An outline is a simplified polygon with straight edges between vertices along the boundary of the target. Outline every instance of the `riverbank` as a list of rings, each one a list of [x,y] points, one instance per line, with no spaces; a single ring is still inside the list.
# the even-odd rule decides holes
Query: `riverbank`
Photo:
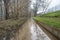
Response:
[[[44,23],[49,26],[53,27],[59,30],[60,30],[60,18],[56,18],[46,17],[34,17],[34,19],[40,22]]]
[[[35,19],[35,20],[41,27],[42,25],[42,29],[43,28],[46,30],[59,40],[60,38],[60,30],[57,29],[46,24]]]

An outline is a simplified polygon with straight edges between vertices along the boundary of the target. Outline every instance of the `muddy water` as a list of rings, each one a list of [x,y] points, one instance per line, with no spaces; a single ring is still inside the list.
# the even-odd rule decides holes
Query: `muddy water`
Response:
[[[43,31],[34,21],[35,20],[30,19],[32,20],[29,22],[31,34],[31,40],[51,40]]]

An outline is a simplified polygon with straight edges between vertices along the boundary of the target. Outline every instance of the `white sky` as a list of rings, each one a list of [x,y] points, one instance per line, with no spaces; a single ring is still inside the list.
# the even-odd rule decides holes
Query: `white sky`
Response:
[[[60,5],[60,0],[51,0],[51,2],[48,8],[49,9],[57,5]],[[39,14],[39,13],[43,11],[38,11],[37,13]]]
[[[51,0],[52,1],[49,7],[50,8],[60,4],[60,0]],[[33,3],[37,2],[35,1],[37,0],[32,0]],[[49,1],[50,1],[50,0],[49,0]]]
[[[50,5],[49,5],[48,9],[53,7],[57,5],[60,5],[60,0],[51,0],[51,1]],[[36,0],[32,0],[33,3],[32,4],[36,2]],[[31,5],[31,8],[33,8],[33,5]],[[38,11],[38,13],[41,12],[43,11]],[[49,0],[49,1],[50,1],[50,0]]]
[[[50,8],[60,4],[60,0],[52,0],[52,1],[49,7]]]

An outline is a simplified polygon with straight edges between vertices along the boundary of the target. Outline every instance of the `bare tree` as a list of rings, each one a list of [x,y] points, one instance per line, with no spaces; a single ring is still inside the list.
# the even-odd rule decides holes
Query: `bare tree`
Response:
[[[10,18],[9,17],[9,12],[8,14],[9,7],[8,9],[9,5],[9,1],[11,0],[4,0],[5,7],[6,13],[6,19]]]
[[[35,0],[37,1],[33,4],[30,5],[33,5],[34,9],[33,8],[34,14],[35,17],[37,14],[38,8],[40,11],[42,8],[43,13],[45,13],[48,7],[51,2],[52,1],[46,0]],[[49,2],[48,3],[48,1],[49,1]],[[39,9],[39,8],[40,8],[41,9]]]
[[[13,18],[17,19],[19,16],[28,16],[28,0],[4,0],[4,2],[6,13],[6,19]]]

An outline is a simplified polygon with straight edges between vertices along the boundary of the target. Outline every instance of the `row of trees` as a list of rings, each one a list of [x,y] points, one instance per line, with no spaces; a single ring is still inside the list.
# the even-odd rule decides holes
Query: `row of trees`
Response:
[[[28,16],[28,11],[27,13],[28,9],[28,0],[1,0],[0,2],[2,3],[3,2],[5,10],[4,8],[5,13],[4,11],[5,18],[4,16],[5,19],[16,18],[16,19],[20,17],[27,16]],[[1,5],[2,5],[2,4],[1,3]],[[3,10],[2,9],[2,11],[3,11]],[[1,14],[2,14],[2,13],[1,12]]]
[[[24,16],[29,16],[29,14],[32,14],[30,13],[28,14],[28,6],[29,6],[31,12],[31,10],[35,17],[37,15],[37,13],[39,10],[42,10],[43,11],[43,13],[46,11],[47,8],[47,9],[50,3],[52,2],[48,0],[35,0],[33,1],[33,0],[30,0],[30,1],[29,0],[0,0],[1,3],[3,3],[5,9],[3,9],[3,6],[2,7],[3,10],[2,11],[4,10],[4,13],[3,14],[2,13],[0,13],[0,16],[1,14],[4,16],[4,19],[15,18],[16,19],[16,18],[19,18]],[[33,8],[31,8],[31,4]],[[30,3],[30,5],[28,5]],[[1,4],[2,5],[2,4]]]

